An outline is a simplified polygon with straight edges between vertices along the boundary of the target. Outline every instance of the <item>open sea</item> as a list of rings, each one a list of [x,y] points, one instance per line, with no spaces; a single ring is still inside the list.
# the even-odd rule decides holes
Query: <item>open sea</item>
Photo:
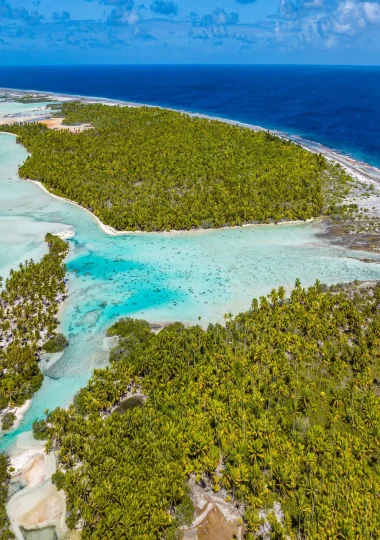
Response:
[[[158,105],[232,119],[305,137],[375,166],[380,166],[380,67],[268,66],[126,66],[109,66],[0,67],[0,87],[36,90],[107,98]]]

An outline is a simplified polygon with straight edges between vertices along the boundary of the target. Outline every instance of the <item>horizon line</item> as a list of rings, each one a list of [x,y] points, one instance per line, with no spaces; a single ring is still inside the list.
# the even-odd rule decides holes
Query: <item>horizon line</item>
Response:
[[[309,67],[348,68],[352,67],[359,68],[380,68],[380,64],[334,64],[312,63],[131,63],[102,63],[98,64],[94,63],[72,64],[59,63],[55,64],[0,64],[0,68],[18,68],[22,69],[29,68],[45,68],[58,67],[62,68],[67,67],[163,67],[211,67],[253,67],[257,66],[266,67]]]

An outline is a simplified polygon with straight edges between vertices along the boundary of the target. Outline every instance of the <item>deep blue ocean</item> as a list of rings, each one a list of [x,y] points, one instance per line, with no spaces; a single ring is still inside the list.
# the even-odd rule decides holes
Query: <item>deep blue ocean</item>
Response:
[[[204,66],[90,66],[30,67],[0,67],[0,87],[27,89],[119,99],[141,103],[154,104],[208,114],[241,121],[302,136],[374,165],[380,166],[380,67],[266,66]]]

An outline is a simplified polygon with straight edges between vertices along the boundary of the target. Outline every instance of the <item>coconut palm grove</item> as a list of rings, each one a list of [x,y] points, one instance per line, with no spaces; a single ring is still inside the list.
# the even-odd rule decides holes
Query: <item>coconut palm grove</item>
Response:
[[[93,212],[102,222],[119,230],[159,231],[230,226],[286,220],[308,219],[321,214],[324,206],[324,192],[330,184],[331,168],[320,154],[311,154],[299,146],[265,132],[255,132],[250,129],[167,110],[149,107],[123,107],[65,102],[57,115],[64,116],[66,125],[79,126],[85,124],[92,127],[81,133],[72,133],[62,130],[54,131],[43,125],[31,123],[0,126],[1,130],[17,134],[19,142],[32,154],[20,169],[21,177],[40,181],[55,194],[73,200]]]
[[[56,236],[48,233],[45,238],[49,251],[39,263],[32,260],[20,265],[17,270],[11,270],[10,275],[4,284],[0,281],[0,364],[1,368],[0,407],[1,411],[23,405],[40,387],[43,379],[38,363],[39,356],[43,348],[56,338],[57,314],[59,305],[64,299],[66,294],[65,269],[63,261],[68,251],[68,243]],[[12,426],[12,421],[7,429]]]
[[[119,343],[111,352],[109,367],[95,371],[87,386],[81,390],[68,410],[58,408],[34,425],[35,436],[47,439],[47,449],[58,451],[59,467],[52,481],[67,494],[67,523],[70,529],[81,523],[81,538],[106,539],[130,539],[180,538],[179,526],[191,524],[192,513],[187,484],[190,479],[201,486],[208,486],[234,504],[242,505],[245,538],[376,538],[380,524],[379,505],[380,473],[379,462],[380,408],[379,397],[380,287],[355,284],[327,288],[318,282],[307,290],[298,281],[288,298],[282,287],[259,299],[253,300],[250,310],[235,317],[227,315],[225,324],[187,327],[180,323],[169,325],[156,335],[145,320],[122,319],[109,329],[109,336],[119,336]],[[135,395],[146,396],[142,405],[120,410],[120,403]]]
[[[0,540],[380,540],[380,0],[0,0]]]
[[[57,455],[57,468],[51,478],[52,485],[66,496],[65,527],[78,538],[100,540],[180,540],[195,520],[194,491],[208,491],[237,513],[241,537],[248,539],[376,539],[380,528],[380,284],[371,281],[327,286],[318,281],[307,289],[298,279],[288,295],[284,287],[274,288],[269,295],[253,299],[248,310],[237,315],[225,314],[224,324],[186,325],[181,322],[165,325],[159,332],[143,318],[121,317],[106,333],[115,340],[107,367],[96,370],[68,407],[48,410],[33,423],[34,438],[45,443],[46,453]],[[200,229],[295,220],[331,215],[340,221],[350,209],[343,200],[356,184],[346,171],[317,154],[269,133],[153,107],[123,107],[74,102],[64,103],[55,114],[64,117],[63,126],[87,126],[82,131],[53,130],[35,121],[1,126],[1,130],[13,133],[30,154],[19,170],[21,177],[38,181],[55,195],[70,199],[94,213],[103,223],[121,231],[158,231]],[[40,262],[28,261],[14,270],[2,285],[0,300],[0,401],[3,431],[10,430],[17,419],[16,411],[40,388],[44,377],[38,365],[42,353],[57,353],[69,345],[66,336],[56,332],[58,307],[67,295],[65,259],[70,245],[56,236],[47,234],[48,253]],[[10,474],[14,471],[6,454],[0,454],[0,529],[3,540],[14,538],[6,511]]]

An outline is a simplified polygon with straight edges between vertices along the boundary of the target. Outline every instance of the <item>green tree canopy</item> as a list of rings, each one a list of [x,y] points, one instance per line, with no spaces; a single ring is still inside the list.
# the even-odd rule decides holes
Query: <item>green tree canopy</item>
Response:
[[[187,328],[179,322],[166,327],[158,335],[148,332],[146,323],[129,319],[120,321],[108,333],[120,335],[120,342],[108,368],[96,371],[68,410],[57,409],[48,415],[44,428],[49,447],[58,449],[60,469],[55,482],[66,491],[70,526],[80,520],[83,525],[82,539],[161,539],[176,519],[176,510],[185,496],[187,479],[192,474],[198,482],[246,505],[247,537],[253,538],[265,512],[278,503],[284,516],[280,523],[272,512],[268,514],[273,538],[376,538],[380,524],[378,500],[380,486],[379,451],[380,434],[379,365],[380,324],[380,287],[325,287],[318,283],[304,290],[298,281],[289,298],[285,298],[284,288],[273,290],[268,297],[253,301],[250,310],[235,317],[226,317],[226,325],[211,325],[205,330],[198,326]],[[148,396],[145,405],[121,413],[113,412],[118,403],[137,390]]]
[[[321,214],[325,201],[326,184],[330,182],[329,166],[321,155],[311,153],[293,143],[264,132],[255,132],[249,129],[159,108],[143,107],[122,107],[72,102],[63,105],[62,113],[67,124],[91,123],[93,128],[80,133],[50,130],[40,124],[4,126],[0,129],[18,134],[19,140],[31,154],[20,170],[20,176],[40,181],[53,193],[73,200],[95,213],[103,222],[121,230],[160,230],[231,226],[247,223],[286,220],[304,220]]]

